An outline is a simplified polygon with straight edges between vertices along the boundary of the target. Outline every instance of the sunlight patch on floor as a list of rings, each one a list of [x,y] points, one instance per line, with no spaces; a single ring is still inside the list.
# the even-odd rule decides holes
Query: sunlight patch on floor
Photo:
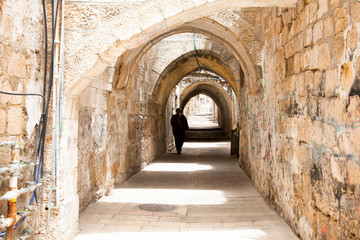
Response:
[[[83,234],[79,234],[76,240],[99,240],[97,239],[106,240],[110,239],[135,240],[170,240],[182,240],[186,239],[190,240],[197,239],[217,240],[221,239],[230,240],[249,240],[264,239],[267,235],[263,230],[257,229],[242,229],[240,230],[216,231],[200,231],[178,232],[115,232],[103,233]]]
[[[194,205],[216,205],[223,204],[227,202],[226,198],[222,191],[216,190],[198,190],[176,189],[113,189],[110,195],[102,197],[98,202],[130,203],[137,203],[142,204],[146,203],[161,204]]]
[[[185,142],[183,148],[193,149],[208,148],[226,148],[230,147],[230,142]]]
[[[213,167],[209,165],[200,164],[192,163],[152,163],[152,164],[143,169],[142,171],[156,172],[160,172],[164,171],[169,172],[191,172],[209,170],[213,170]]]

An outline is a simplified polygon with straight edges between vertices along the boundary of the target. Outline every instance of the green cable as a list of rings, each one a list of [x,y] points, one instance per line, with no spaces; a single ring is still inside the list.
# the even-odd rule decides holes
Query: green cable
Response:
[[[194,43],[195,57],[197,64],[199,72],[201,71],[200,65],[198,59],[197,54],[196,41],[195,37],[196,39],[196,33],[194,33]]]

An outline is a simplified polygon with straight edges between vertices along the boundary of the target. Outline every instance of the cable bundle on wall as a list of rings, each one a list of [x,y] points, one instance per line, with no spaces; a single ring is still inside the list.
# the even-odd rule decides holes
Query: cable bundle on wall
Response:
[[[29,208],[33,205],[34,201],[38,204],[38,199],[36,190],[36,186],[42,182],[44,170],[45,147],[46,135],[46,131],[48,122],[48,118],[50,102],[52,91],[54,79],[54,71],[55,61],[54,57],[55,53],[55,38],[57,30],[58,13],[60,0],[56,0],[52,1],[51,9],[52,19],[51,29],[52,33],[51,44],[51,56],[50,63],[47,56],[48,52],[48,29],[46,5],[45,0],[42,0],[43,13],[44,25],[44,48],[45,52],[44,63],[44,71],[43,80],[44,84],[43,89],[43,94],[31,93],[26,94],[24,93],[12,93],[8,92],[0,91],[0,94],[5,94],[23,96],[37,96],[42,97],[42,113],[39,121],[36,135],[35,154],[34,174],[34,178],[35,185],[28,188],[33,192],[29,205],[31,206],[25,208],[24,212],[27,212]],[[19,227],[23,223],[26,218],[27,214],[23,213],[16,221],[15,228]],[[5,236],[8,232],[1,232],[0,237]],[[47,70],[49,66],[49,75]],[[51,194],[50,196],[50,203],[51,201]]]

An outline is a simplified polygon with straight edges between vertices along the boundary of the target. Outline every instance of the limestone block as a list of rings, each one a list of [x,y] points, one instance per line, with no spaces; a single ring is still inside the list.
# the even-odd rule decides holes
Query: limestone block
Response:
[[[291,21],[291,11],[287,10],[288,11],[284,11],[282,15],[281,15],[283,23],[284,26],[288,25]],[[269,14],[268,16],[267,14],[267,18],[270,18]],[[269,20],[266,21],[269,23]]]
[[[354,185],[359,185],[360,183],[360,168],[359,164],[356,161],[350,160],[347,162],[348,174],[348,180],[349,184]]]
[[[318,45],[315,45],[312,49],[310,53],[310,67],[311,69],[315,69],[319,68],[319,49]]]
[[[314,73],[311,71],[306,71],[304,77],[304,79],[306,87],[305,91],[306,90],[313,91],[314,87]]]
[[[356,27],[354,27],[348,32],[347,39],[347,47],[349,47],[352,51],[357,48],[359,36],[358,38],[358,34],[359,35]]]
[[[300,59],[300,53],[298,52],[299,53],[295,53],[294,56],[294,73],[296,73],[296,74],[300,72],[301,63],[299,62],[301,62]]]
[[[320,19],[328,10],[328,1],[326,0],[319,0],[318,3],[319,5],[317,13],[317,18]]]
[[[68,3],[65,7],[65,15],[64,13],[65,27],[66,29],[89,30],[93,30],[97,28],[99,24],[99,18],[98,5],[94,4],[78,3]]]
[[[351,3],[351,20],[353,24],[360,23],[360,13],[359,15],[360,9],[360,2],[356,1]]]
[[[304,71],[309,69],[310,67],[310,54],[312,50],[311,47],[309,47],[305,49],[301,54],[301,71]]]
[[[340,7],[339,7],[335,9],[334,14],[335,30],[335,34],[339,33],[340,32],[344,31],[347,25],[347,18],[346,14],[347,14],[346,8]]]
[[[353,141],[355,146],[353,147],[356,149],[356,153],[359,157],[360,151],[360,128],[358,127],[355,131],[354,129],[353,136],[354,140]],[[358,119],[359,122],[360,120],[360,118],[356,118]]]
[[[302,32],[292,39],[291,44],[292,44],[291,47],[292,48],[291,51],[291,55],[297,52],[299,52],[303,49],[304,43],[303,45],[304,39],[304,33]]]
[[[324,35],[325,39],[327,37],[332,36],[333,32],[333,18],[331,17],[327,17],[324,21]]]
[[[277,17],[274,24],[275,28],[274,26],[274,32],[275,34],[279,34],[282,30],[284,26],[282,21],[281,18],[282,17]]]
[[[316,71],[314,74],[313,82],[314,90],[314,95],[317,96],[321,94],[320,90],[321,90],[322,79],[322,75],[321,71]]]
[[[75,67],[79,72],[83,74],[89,70],[94,66],[98,59],[98,57],[95,53],[93,48],[90,44],[89,42],[80,47],[71,55],[65,60]]]
[[[353,136],[352,132],[341,132],[340,136],[338,137],[339,145],[340,150],[346,154],[346,155],[350,155],[354,153],[355,151],[355,146],[353,140]]]
[[[132,12],[133,11],[129,11],[112,21],[110,25],[109,24],[109,29],[110,29],[118,34],[116,36],[118,40],[126,40],[142,31],[138,23],[138,21]]]
[[[65,78],[64,84],[64,88],[65,92],[66,92],[70,91],[71,88],[76,81],[77,80],[80,78],[81,74],[75,69],[73,65],[68,62],[65,62],[64,67],[64,80]]]
[[[7,119],[8,125],[8,134],[11,135],[16,135],[21,134],[22,128],[22,111],[21,107],[10,107],[8,111]]]
[[[6,113],[4,109],[0,109],[0,134],[1,134],[5,133],[6,127]]]
[[[137,6],[139,4],[135,2],[123,2],[119,4],[115,2],[113,3],[99,5],[99,18],[101,23],[104,23],[109,21],[113,18]]]
[[[304,35],[304,47],[305,47],[309,46],[312,42],[313,35],[313,31],[311,27],[309,27],[305,30]]]
[[[16,77],[23,78],[26,76],[26,58],[22,54],[14,52],[12,52],[9,58],[8,65],[7,74],[10,76]]]
[[[183,10],[186,10],[200,6],[207,3],[207,1],[205,0],[181,0],[183,8]]]
[[[300,96],[301,97],[306,95],[306,90],[305,77],[305,73],[303,72],[301,72],[298,76],[296,80],[296,83],[295,84],[298,96]]]
[[[325,42],[319,45],[319,50],[318,54],[319,58],[319,69],[328,69],[330,66],[330,51],[329,44]]]
[[[311,135],[312,142],[319,146],[323,145],[323,141],[322,126],[322,122],[320,121],[314,121],[308,126],[304,126],[307,131],[309,131],[310,137]]]
[[[309,9],[307,6],[297,17],[295,20],[295,30],[294,34],[296,35],[302,31],[308,25],[309,21]]]
[[[348,62],[344,64],[343,64],[341,68],[340,75],[340,82],[342,89],[348,92],[350,89],[352,85],[354,80],[353,71],[352,62]]]
[[[335,98],[328,100],[328,103],[326,107],[327,109],[325,119],[335,127],[339,130],[339,126],[343,123],[343,114],[345,113],[346,105],[346,101],[342,99],[338,98]]]
[[[336,87],[337,89],[338,83],[338,69],[336,68],[332,69],[330,69],[326,71],[326,75],[325,90],[325,95],[328,97],[334,96],[335,92]]]
[[[164,18],[157,5],[156,1],[148,1],[143,3],[133,12],[138,20],[140,25],[143,30],[157,23],[162,21]]]
[[[341,62],[343,58],[345,47],[345,40],[343,34],[344,33],[339,33],[334,37],[333,44],[332,53],[333,61],[337,63]]]
[[[289,76],[293,74],[294,72],[294,57],[292,57],[294,56],[290,57],[287,59],[286,60],[286,76]]]
[[[312,23],[316,21],[317,14],[318,8],[318,3],[317,1],[313,1],[308,5],[309,7],[309,22]]]
[[[161,11],[165,18],[167,18],[171,16],[173,16],[182,11],[182,9],[181,1],[176,1],[158,0],[157,0],[158,5],[161,9]]]
[[[72,50],[82,41],[86,34],[86,32],[72,31],[65,31],[64,34],[64,40],[65,52],[69,52]]]
[[[340,3],[339,0],[330,0],[330,3],[331,5],[334,9],[338,7]]]
[[[319,39],[320,40],[323,36],[324,29],[323,22],[322,20],[321,20],[316,23],[315,24],[313,30],[313,41],[315,45]]]
[[[330,159],[331,167],[331,171],[333,178],[340,182],[345,182],[346,180],[346,170],[345,159],[346,158],[342,157],[331,155]]]
[[[325,123],[322,125],[324,126],[325,144],[326,148],[331,149],[332,149],[337,146],[336,136],[336,132],[335,127],[329,124]]]

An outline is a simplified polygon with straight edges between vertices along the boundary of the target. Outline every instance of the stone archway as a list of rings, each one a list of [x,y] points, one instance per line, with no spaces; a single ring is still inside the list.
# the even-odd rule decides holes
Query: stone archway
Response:
[[[221,112],[220,117],[221,117],[220,122],[220,126],[226,135],[229,135],[231,131],[232,121],[232,117],[231,113],[233,109],[232,105],[232,101],[227,92],[221,87],[217,84],[213,82],[207,81],[201,81],[192,84],[186,88],[185,88],[180,96],[180,107],[183,109],[190,100],[193,97],[199,94],[204,94],[212,98],[219,108],[220,112]]]
[[[220,58],[220,56],[216,56],[216,54],[208,52],[199,52],[195,57],[195,52],[191,52],[184,55],[174,61],[161,73],[153,91],[152,98],[154,102],[162,106],[160,109],[163,109],[172,90],[179,81],[184,77],[198,70],[197,62],[201,61],[203,65],[202,68],[210,71],[215,73],[220,76],[227,81],[234,90],[235,94],[239,88],[239,76],[235,76],[233,71],[229,65]]]

